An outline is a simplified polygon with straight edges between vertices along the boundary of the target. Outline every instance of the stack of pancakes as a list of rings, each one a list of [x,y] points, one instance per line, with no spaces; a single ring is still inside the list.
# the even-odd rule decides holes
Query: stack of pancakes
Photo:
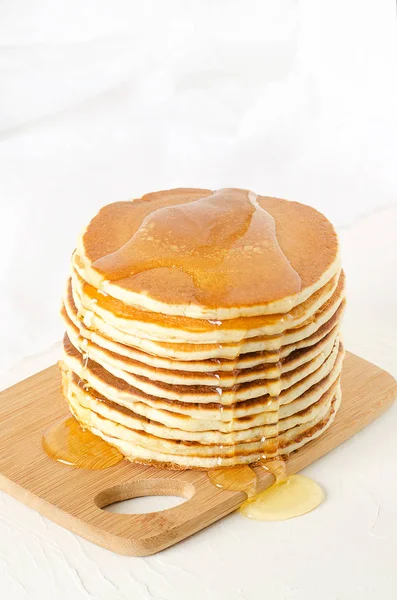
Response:
[[[261,459],[288,454],[320,435],[331,425],[341,400],[340,376],[344,352],[340,337],[340,324],[344,306],[344,276],[340,269],[338,240],[331,224],[320,213],[302,204],[260,196],[244,190],[229,189],[216,192],[198,189],[178,189],[146,195],[131,202],[119,202],[105,206],[84,230],[72,259],[72,270],[61,311],[66,325],[62,369],[64,394],[76,419],[85,427],[119,449],[129,460],[175,468],[208,468],[252,463]]]

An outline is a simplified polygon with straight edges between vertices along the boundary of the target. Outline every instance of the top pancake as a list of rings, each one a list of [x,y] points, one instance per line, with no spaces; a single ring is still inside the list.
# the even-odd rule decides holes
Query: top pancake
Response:
[[[198,189],[176,189],[146,195],[131,202],[119,202],[105,206],[89,224],[79,241],[77,255],[83,278],[93,286],[130,306],[170,315],[226,320],[239,317],[290,312],[293,307],[303,302],[330,280],[339,270],[339,249],[335,231],[325,217],[310,207],[295,202],[259,196],[245,190],[229,189],[216,192]]]

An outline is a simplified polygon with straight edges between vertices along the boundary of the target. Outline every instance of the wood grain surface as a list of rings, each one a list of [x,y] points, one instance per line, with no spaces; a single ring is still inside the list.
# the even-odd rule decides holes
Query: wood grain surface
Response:
[[[213,486],[204,471],[168,471],[124,461],[110,468],[98,471],[79,469],[58,463],[49,458],[42,449],[41,441],[44,431],[68,412],[60,390],[60,373],[55,365],[0,393],[0,488],[48,518],[75,533],[101,546],[118,553],[136,556],[150,555],[172,545],[202,529],[238,508],[246,497],[244,493],[222,490]],[[342,378],[342,405],[334,422],[325,434],[291,455],[287,462],[287,473],[298,472],[367,426],[389,407],[397,395],[397,383],[392,376],[374,365],[354,355],[347,353]],[[188,500],[177,507],[153,513],[134,515],[115,514],[102,509],[106,506],[120,500],[147,495],[178,495]],[[258,492],[265,489],[275,481],[271,474],[258,469]]]

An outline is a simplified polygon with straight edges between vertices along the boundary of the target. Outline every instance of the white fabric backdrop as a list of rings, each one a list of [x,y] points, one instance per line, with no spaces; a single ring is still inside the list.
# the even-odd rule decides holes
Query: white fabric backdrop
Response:
[[[1,304],[0,337],[0,369],[6,369],[27,354],[37,353],[60,339],[62,327],[58,317],[59,302],[76,236],[87,220],[103,204],[163,188],[182,186],[218,187],[235,186],[306,202],[319,208],[340,227],[377,208],[396,202],[397,116],[397,72],[395,0],[335,0],[331,3],[313,0],[163,0],[139,2],[135,0],[2,0],[0,7],[0,282]]]

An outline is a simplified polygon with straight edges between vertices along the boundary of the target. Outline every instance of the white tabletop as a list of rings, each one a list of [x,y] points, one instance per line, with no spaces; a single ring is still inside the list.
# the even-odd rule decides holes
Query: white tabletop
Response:
[[[397,375],[397,184],[395,169],[397,152],[395,2],[348,0],[325,3],[308,0],[253,1],[248,12],[246,1],[218,2],[90,0],[84,2],[4,0],[0,8],[0,265],[0,387],[6,387],[54,362],[59,358],[62,328],[57,311],[76,234],[100,205],[158,189],[187,185],[213,188],[235,186],[310,203],[326,213],[339,228],[348,283],[348,307],[343,334],[347,348]],[[280,523],[259,523],[235,513],[174,547],[150,558],[129,558],[110,553],[62,529],[10,497],[0,493],[0,599],[131,600],[253,600],[267,596],[273,600],[394,600],[397,596],[396,542],[397,452],[397,404],[380,419],[305,471],[323,486],[328,498],[318,509],[302,517]]]

